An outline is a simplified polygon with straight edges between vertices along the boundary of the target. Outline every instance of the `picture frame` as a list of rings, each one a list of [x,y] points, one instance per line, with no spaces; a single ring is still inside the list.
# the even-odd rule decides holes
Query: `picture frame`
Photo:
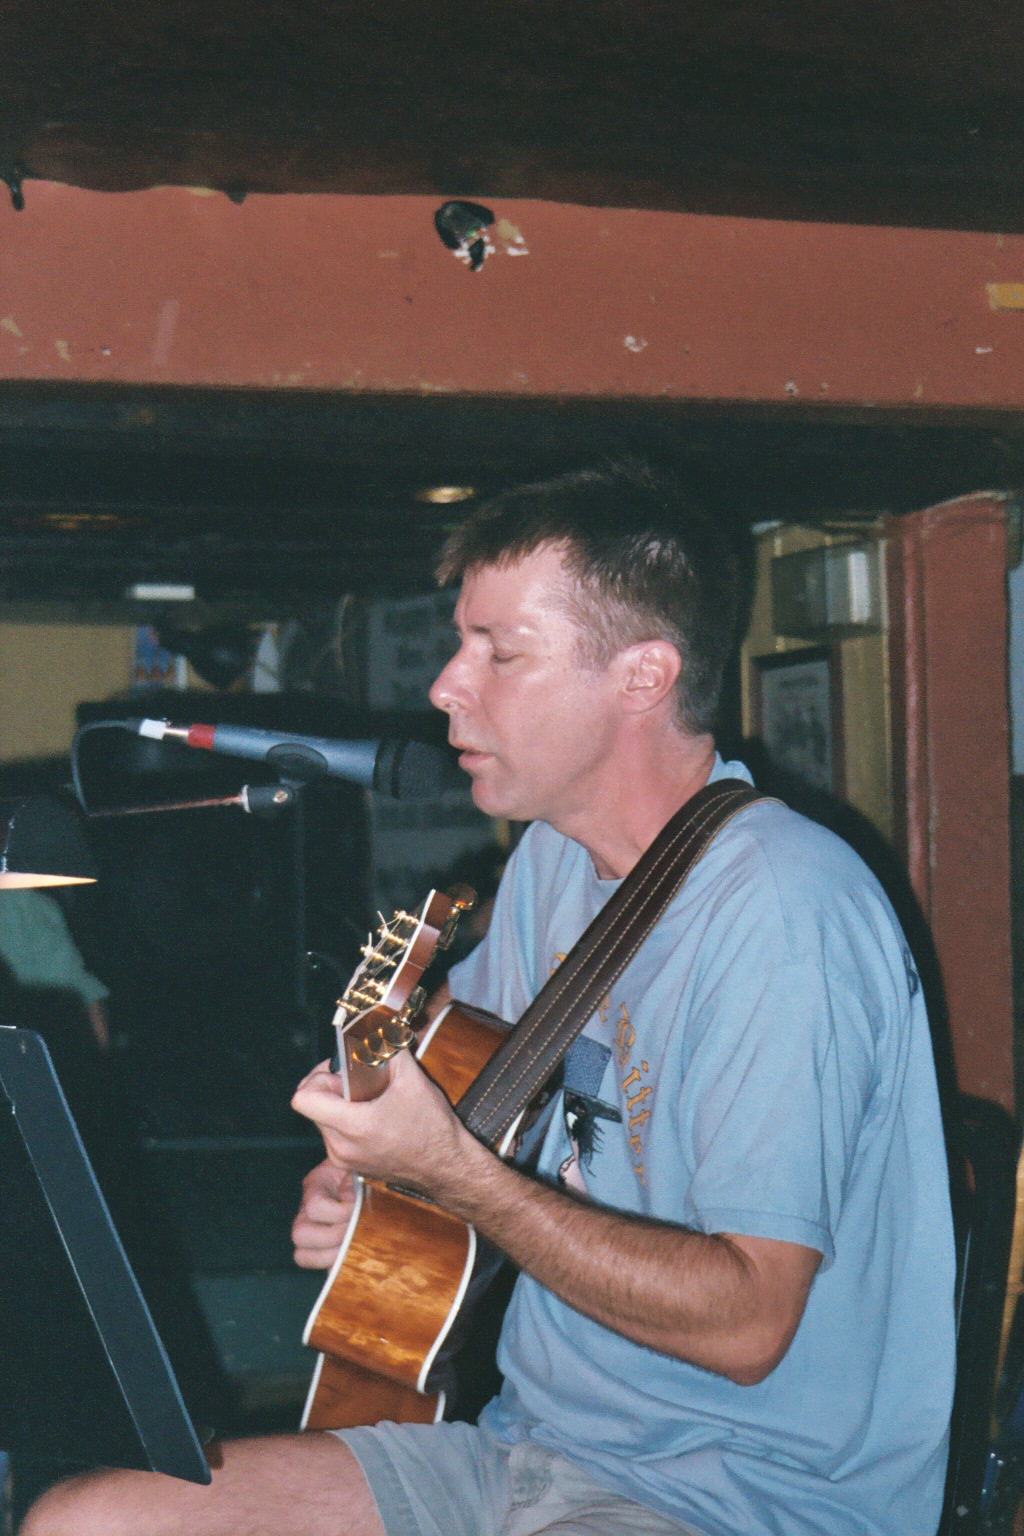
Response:
[[[830,647],[810,647],[779,654],[754,657],[752,673],[752,708],[754,729],[774,765],[814,789],[838,796],[844,791],[843,728],[840,679],[836,651]]]

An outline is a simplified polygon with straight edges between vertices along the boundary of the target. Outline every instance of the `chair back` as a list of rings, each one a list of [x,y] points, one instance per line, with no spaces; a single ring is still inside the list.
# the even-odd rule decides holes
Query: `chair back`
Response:
[[[946,1490],[938,1536],[977,1536],[983,1529],[983,1493],[993,1433],[993,1416],[1015,1206],[1017,1162],[1021,1136],[1012,1118],[996,1104],[961,1095],[955,1124],[949,1127],[951,1184],[957,1253],[956,1306],[957,1357]]]

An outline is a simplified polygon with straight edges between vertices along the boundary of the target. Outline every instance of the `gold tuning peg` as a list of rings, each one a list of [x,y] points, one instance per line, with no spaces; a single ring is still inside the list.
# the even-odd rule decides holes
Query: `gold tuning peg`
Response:
[[[474,907],[477,899],[475,891],[467,885],[459,883],[455,885],[444,894],[451,904],[451,910],[438,937],[437,948],[447,949],[452,941],[461,915]]]
[[[351,1059],[362,1066],[375,1068],[383,1065],[387,1058],[379,1056],[375,1051],[368,1040],[361,1040],[351,1046],[350,1053]]]
[[[406,1028],[411,1028],[427,999],[427,993],[425,987],[418,986],[413,989],[397,1017],[398,1021]]]
[[[407,1048],[415,1042],[415,1035],[398,1015],[386,1021],[369,1035],[355,1043],[351,1049],[351,1058],[361,1065],[375,1068],[383,1065],[398,1052]]]
[[[396,1015],[384,1023],[378,1032],[383,1042],[389,1049],[390,1054],[408,1047],[414,1043],[415,1036],[402,1015]]]

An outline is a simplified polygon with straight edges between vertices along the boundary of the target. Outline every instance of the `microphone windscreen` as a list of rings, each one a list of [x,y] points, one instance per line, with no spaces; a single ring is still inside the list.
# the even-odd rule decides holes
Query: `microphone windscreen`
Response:
[[[405,739],[384,739],[374,760],[373,789],[397,799],[434,799],[453,789],[463,787],[466,781],[451,753],[434,745]]]

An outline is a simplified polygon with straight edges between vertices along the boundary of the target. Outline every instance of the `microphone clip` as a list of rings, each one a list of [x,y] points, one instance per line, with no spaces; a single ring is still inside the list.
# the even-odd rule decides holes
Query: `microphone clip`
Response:
[[[270,785],[243,785],[237,798],[237,802],[246,813],[266,818],[279,814],[296,804],[297,790],[295,785],[284,781]]]

